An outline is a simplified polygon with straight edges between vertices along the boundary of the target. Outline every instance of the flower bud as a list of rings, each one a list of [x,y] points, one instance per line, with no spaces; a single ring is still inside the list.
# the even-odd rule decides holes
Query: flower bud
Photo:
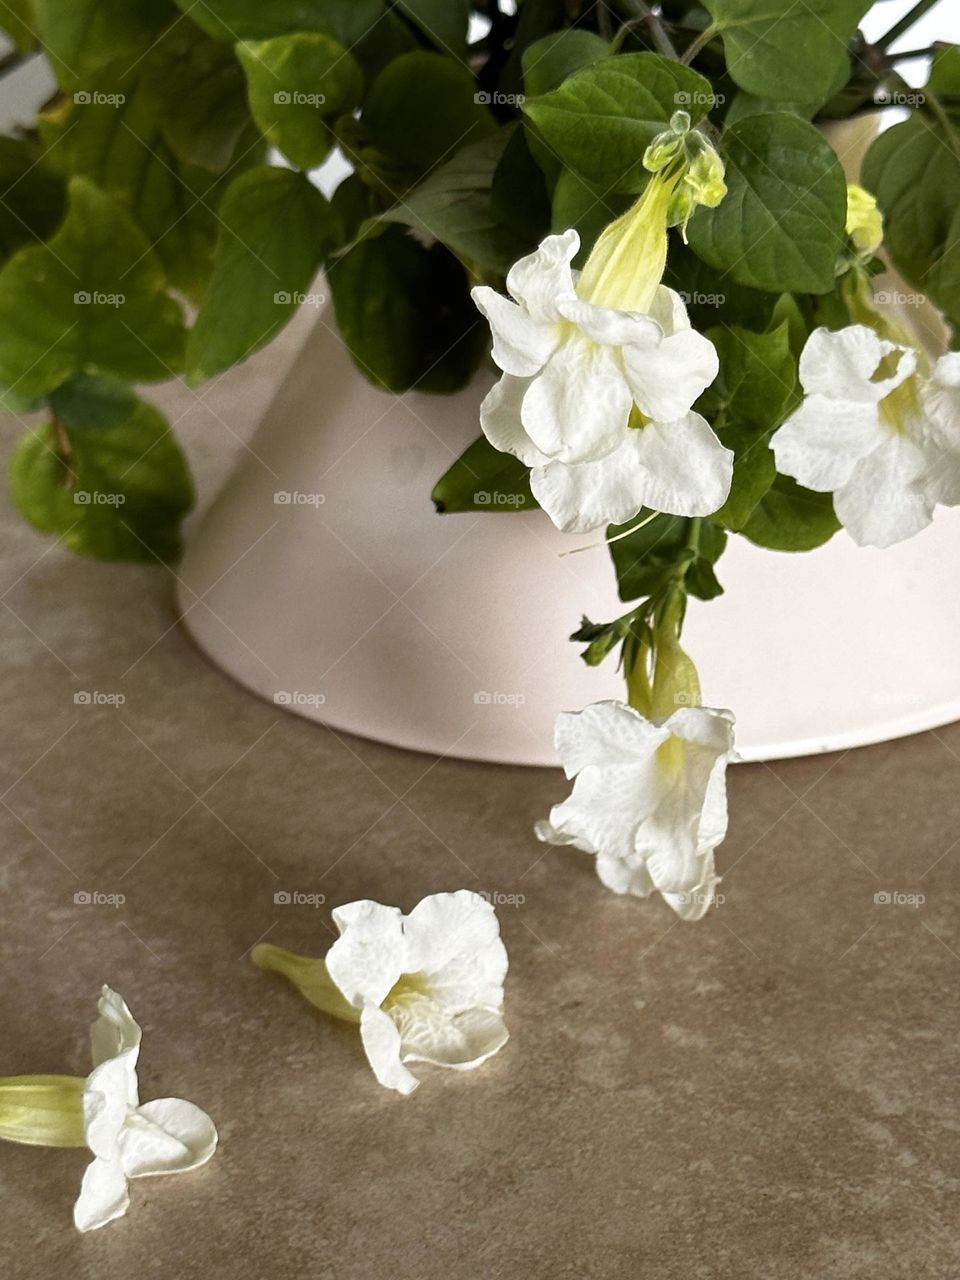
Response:
[[[874,196],[858,185],[850,184],[847,189],[847,205],[846,232],[859,254],[871,258],[880,247],[883,241],[883,218]]]

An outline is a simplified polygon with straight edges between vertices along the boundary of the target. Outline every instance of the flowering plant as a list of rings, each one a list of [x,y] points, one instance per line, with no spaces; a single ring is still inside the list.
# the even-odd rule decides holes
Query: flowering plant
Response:
[[[168,424],[130,388],[181,373],[198,386],[265,345],[304,299],[322,265],[342,337],[362,374],[389,391],[454,392],[491,361],[499,376],[479,408],[478,437],[432,490],[438,512],[541,510],[562,531],[605,530],[626,612],[611,621],[584,619],[574,635],[591,666],[619,650],[627,699],[559,720],[556,741],[574,790],[539,833],[595,854],[602,879],[623,893],[661,892],[681,916],[696,917],[713,888],[713,851],[726,830],[723,771],[733,752],[732,713],[701,706],[697,670],[680,643],[687,600],[721,593],[716,567],[731,534],[776,551],[810,551],[845,529],[858,543],[887,546],[924,528],[938,504],[960,505],[960,362],[877,305],[873,282],[887,259],[955,325],[960,319],[960,48],[936,44],[923,91],[905,85],[894,45],[936,1],[921,0],[874,44],[858,30],[870,0],[810,0],[788,7],[751,0],[287,0],[131,0],[116,19],[95,0],[20,0],[6,9],[11,34],[28,50],[39,40],[60,85],[33,129],[6,139],[0,154],[9,182],[0,277],[0,379],[8,408],[45,414],[19,445],[10,471],[14,498],[27,519],[81,551],[107,558],[174,559],[192,486]],[[854,187],[822,126],[890,107],[905,116],[875,139]],[[308,176],[338,148],[349,170],[329,199]]]

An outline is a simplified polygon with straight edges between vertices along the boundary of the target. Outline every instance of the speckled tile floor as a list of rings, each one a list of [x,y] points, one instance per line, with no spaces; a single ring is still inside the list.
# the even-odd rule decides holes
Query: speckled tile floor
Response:
[[[85,1154],[4,1146],[0,1274],[13,1277],[300,1277],[333,1280],[548,1280],[644,1276],[644,1280],[953,1280],[960,1272],[958,1091],[960,726],[846,754],[733,770],[730,836],[718,855],[724,903],[697,927],[678,924],[663,904],[620,900],[600,888],[584,855],[537,846],[530,826],[564,790],[557,773],[432,760],[331,733],[255,700],[212,668],[175,623],[170,579],[157,570],[79,561],[23,527],[4,500],[0,626],[5,727],[0,773],[3,976],[0,999],[4,1073],[86,1072],[86,1029],[104,980],[124,993],[144,1027],[143,1094],[183,1093],[215,1116],[223,1143],[216,1159],[199,1174],[134,1186],[130,1215],[100,1232],[80,1237],[70,1223]],[[260,937],[318,953],[330,942],[329,906],[366,895],[410,907],[425,893],[464,885],[523,897],[500,911],[511,963],[506,1002],[512,1042],[479,1073],[435,1073],[407,1100],[376,1086],[350,1028],[326,1022],[247,957]],[[259,411],[279,366],[274,352],[197,398],[179,389],[163,392],[183,431],[206,500]],[[276,891],[324,895],[324,907],[276,905]],[[123,705],[77,705],[77,691],[123,692]],[[76,892],[124,895],[121,906],[76,904]],[[922,894],[920,906],[881,899]],[[8,454],[16,424],[3,425]]]

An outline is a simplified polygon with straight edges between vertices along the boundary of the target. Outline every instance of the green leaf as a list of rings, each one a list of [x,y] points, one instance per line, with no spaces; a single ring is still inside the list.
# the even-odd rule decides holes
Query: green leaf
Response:
[[[484,436],[480,436],[447,471],[435,486],[431,495],[438,512],[446,514],[471,511],[500,512],[532,509],[538,506],[530,490],[528,467],[514,457],[496,450]]]
[[[497,221],[492,207],[491,190],[494,177],[511,132],[503,129],[458,151],[453,158],[433,171],[398,204],[379,215],[375,222],[401,224],[440,241],[461,258],[482,270],[503,276],[514,261],[530,247],[527,240]]]
[[[41,532],[57,534],[69,549],[106,560],[173,561],[180,553],[179,523],[193,504],[193,490],[182,453],[166,420],[155,407],[139,401],[128,416],[109,425],[58,427],[51,423],[24,437],[12,456],[9,477],[13,499],[21,514]]]
[[[871,8],[872,0],[807,0],[794,4],[765,0],[701,0],[722,35],[728,71],[739,87],[760,97],[790,102],[808,102],[817,99],[821,86],[849,76],[848,45],[863,15]]]
[[[462,65],[436,53],[420,50],[396,57],[373,83],[364,106],[362,124],[372,146],[391,160],[421,173],[452,157],[456,151],[497,130],[496,121],[480,100],[473,75]]]
[[[468,277],[458,260],[441,244],[426,248],[399,226],[390,226],[379,237],[361,241],[328,264],[327,277],[333,298],[339,328],[355,363],[365,376],[387,390],[398,392],[415,387],[420,391],[447,392],[459,389],[469,380],[488,348],[489,332],[470,298]],[[348,226],[356,223],[357,211],[345,208],[346,198],[334,202],[337,213]],[[353,201],[362,201],[365,193],[349,180],[339,188]]]
[[[180,23],[143,63],[143,91],[155,114],[165,141],[180,162],[219,173],[228,167],[250,122],[245,77],[233,49],[208,39],[195,29]]]
[[[187,379],[196,384],[235,364],[266,344],[291,316],[311,284],[325,253],[332,245],[336,230],[329,204],[303,174],[287,169],[262,166],[241,175],[231,184],[220,210],[221,223],[213,274],[187,345]]]
[[[70,184],[69,212],[62,226],[49,243],[21,248],[0,272],[0,380],[25,393],[50,391],[76,371],[99,372],[134,381],[156,381],[172,376],[181,365],[185,334],[179,305],[167,295],[164,274],[145,237],[118,204],[85,179],[76,177]]]
[[[54,416],[68,430],[86,427],[113,427],[128,419],[135,411],[139,403],[137,396],[127,383],[78,372],[49,395],[49,407]]]
[[[397,8],[409,17],[430,41],[440,50],[462,60],[466,56],[467,36],[472,0],[397,0]]]
[[[909,119],[881,134],[870,148],[863,166],[863,182],[876,196],[885,219],[885,246],[906,279],[933,299],[956,323],[960,323],[960,298],[955,287],[960,268],[960,255],[955,220],[960,203],[960,136],[954,131],[947,135],[939,124],[916,112]]]
[[[737,283],[774,292],[826,293],[834,286],[836,257],[845,244],[846,180],[837,155],[816,128],[792,114],[780,113],[745,118],[724,133],[721,149],[726,165],[727,196],[716,209],[698,208],[688,227],[690,245],[702,259]]]
[[[651,595],[683,565],[687,565],[685,582],[689,593],[707,601],[723,591],[712,569],[725,548],[727,539],[723,529],[707,520],[702,521],[697,553],[693,554],[687,546],[691,521],[683,517],[659,514],[643,527],[635,527],[653,513],[643,510],[627,525],[608,527],[607,537],[619,539],[610,543],[610,551],[617,574],[619,595],[622,601],[630,601]],[[628,536],[618,537],[632,528]]]
[[[305,169],[319,166],[329,153],[334,140],[327,124],[328,119],[352,110],[358,104],[363,88],[363,76],[355,60],[339,43],[323,33],[309,32],[281,36],[270,40],[237,44],[237,53],[247,77],[250,103],[255,121],[266,138],[294,164]]]
[[[678,235],[673,235],[664,282],[682,295],[692,326],[702,332],[718,324],[735,324],[757,331],[765,331],[770,325],[776,300],[772,294],[734,283],[729,277],[709,266],[693,252],[689,245],[684,245]]]
[[[733,481],[728,501],[712,518],[733,531],[741,530],[775,479],[776,466],[768,441],[797,399],[797,364],[790,347],[790,330],[785,322],[770,332],[761,335],[738,327],[719,327],[706,334],[715,344],[721,365],[717,379],[702,395],[696,406],[711,422],[722,443],[735,453]]]
[[[567,28],[536,41],[523,51],[521,60],[526,95],[532,96],[545,94],[558,87],[569,75],[612,55],[612,48],[608,41],[588,30],[579,28]]]
[[[742,530],[743,535],[757,545],[774,550],[796,552],[812,550],[827,542],[840,528],[840,523],[836,517],[831,494],[813,492],[802,487],[789,477],[778,475]]]
[[[64,215],[66,203],[65,184],[60,176],[49,171],[43,163],[42,154],[33,141],[0,136],[0,237],[0,260],[4,260],[22,245],[50,238]]]
[[[209,276],[218,227],[216,209],[229,178],[182,163],[168,146],[150,82],[151,58],[163,56],[159,49],[130,68],[107,67],[85,90],[88,101],[63,100],[39,117],[38,126],[48,163],[67,176],[84,175],[124,205],[156,248],[172,284],[196,300]],[[229,179],[257,161],[263,148],[245,135],[240,140]]]
[[[232,43],[239,40],[259,40],[298,31],[322,31],[332,36],[348,48],[375,27],[384,14],[384,0],[270,0],[266,3],[262,0],[174,0],[179,8],[194,22],[215,39]]]
[[[150,46],[163,26],[177,15],[168,0],[33,0],[33,4],[38,30],[59,82],[64,88],[71,88],[116,59],[129,59]]]
[[[605,189],[640,191],[649,176],[642,164],[644,151],[678,108],[688,111],[695,122],[704,116],[714,101],[709,82],[688,68],[651,53],[610,56],[571,75],[556,90],[525,101],[522,110],[563,163]]]
[[[0,9],[0,27],[10,38],[19,52],[29,52],[37,46],[37,31],[38,25],[34,8],[34,0],[5,0]]]

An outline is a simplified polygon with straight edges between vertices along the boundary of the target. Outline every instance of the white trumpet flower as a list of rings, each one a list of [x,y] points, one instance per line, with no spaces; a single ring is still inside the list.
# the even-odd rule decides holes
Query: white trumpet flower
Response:
[[[714,344],[691,328],[680,295],[660,284],[663,263],[657,251],[651,266],[639,270],[631,258],[631,288],[616,281],[614,256],[602,238],[578,280],[570,265],[581,244],[576,230],[546,237],[537,251],[516,263],[507,276],[508,298],[485,286],[474,289],[473,298],[493,330],[493,358],[504,374],[481,406],[481,427],[492,445],[530,465],[532,493],[560,530],[576,533],[631,519],[643,507],[684,516],[708,515],[723,505],[731,484],[733,456],[691,405],[718,374],[718,360]]]
[[[179,1098],[166,1098],[143,1104],[139,1103],[137,1067],[142,1032],[122,998],[105,985],[99,1003],[99,1017],[90,1030],[94,1069],[84,1084],[82,1099],[85,1139],[95,1158],[87,1168],[74,1212],[74,1223],[81,1232],[96,1229],[125,1214],[129,1204],[128,1179],[189,1171],[206,1163],[215,1152],[218,1134],[209,1116],[193,1104]]]
[[[336,908],[331,915],[341,934],[323,960],[297,956],[269,944],[260,944],[252,955],[257,965],[286,975],[315,1006],[334,1016],[358,1023],[364,1050],[378,1082],[405,1095],[420,1084],[405,1063],[420,1062],[461,1070],[476,1068],[503,1047],[509,1036],[503,1017],[503,988],[508,962],[493,906],[477,893],[465,890],[427,896],[406,916],[397,908],[364,899]]]
[[[774,434],[771,441],[778,469],[812,490],[833,493],[837,517],[858,544],[886,547],[914,535],[931,522],[936,505],[960,505],[960,353],[945,354],[927,373],[924,358],[912,347],[883,339],[871,328],[858,324],[835,332],[820,328],[809,337],[800,360],[800,379],[806,395],[800,407]]]
[[[682,707],[665,719],[649,719],[624,702],[610,701],[592,704],[579,713],[560,713],[556,725],[556,746],[568,778],[576,778],[571,795],[552,809],[549,820],[536,824],[538,838],[554,845],[570,844],[595,856],[600,881],[616,893],[645,897],[657,889],[682,920],[700,920],[713,900],[716,883],[714,853],[727,831],[726,767],[733,757],[733,715],[728,711],[702,707]]]

